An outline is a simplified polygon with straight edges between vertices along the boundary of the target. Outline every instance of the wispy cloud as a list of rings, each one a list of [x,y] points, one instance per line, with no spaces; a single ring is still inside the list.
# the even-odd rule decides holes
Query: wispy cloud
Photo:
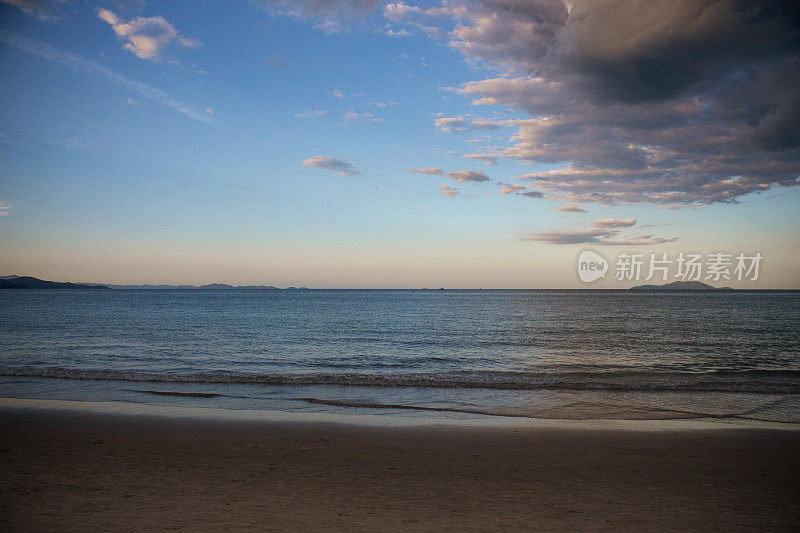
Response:
[[[455,180],[460,183],[473,182],[481,182],[490,181],[490,178],[482,171],[463,170],[461,171],[450,172],[445,175]]]
[[[294,115],[295,118],[317,118],[326,115],[328,111],[320,109],[299,113]]]
[[[461,156],[466,159],[481,161],[489,165],[498,165],[498,156],[493,155],[489,154],[468,154],[468,155]]]
[[[576,203],[571,204],[563,205],[556,208],[555,211],[560,212],[568,212],[585,213],[589,211],[582,209],[580,205]]]
[[[435,175],[442,175],[443,169],[439,167],[426,167],[428,168],[423,167],[418,169],[408,169],[407,172],[424,174]]]
[[[54,13],[57,5],[65,2],[65,0],[0,0],[0,2],[6,3],[14,6],[18,8],[28,15],[44,21],[53,20],[57,18]]]
[[[499,182],[497,185],[501,187],[500,195],[507,195],[511,194],[528,198],[542,198],[543,194],[537,190],[528,190],[526,186],[517,184],[510,184]]]
[[[435,125],[443,131],[448,132],[464,132],[483,129],[488,130],[498,129],[502,127],[517,124],[516,120],[501,121],[497,121],[479,118],[475,119],[462,116],[454,117],[441,117],[434,120]]]
[[[342,176],[355,176],[360,174],[347,160],[328,156],[313,156],[306,159],[302,163],[303,166],[315,168],[330,171]]]
[[[434,120],[436,126],[440,128],[443,131],[449,132],[454,131],[467,131],[467,120],[460,116],[458,117],[441,117]]]
[[[97,11],[97,16],[109,24],[118,37],[126,41],[123,47],[142,59],[160,60],[162,56],[162,51],[172,43],[176,43],[182,47],[193,48],[201,45],[200,41],[182,35],[163,16],[145,17],[136,17],[128,21],[121,20],[115,13],[100,7]]]
[[[636,224],[636,219],[631,218],[627,219],[620,219],[612,217],[602,219],[595,221],[592,225],[596,227],[609,228],[631,227]]]
[[[270,14],[291,17],[312,22],[314,28],[329,33],[347,31],[352,23],[370,16],[379,4],[379,0],[254,0],[255,4]]]
[[[460,193],[459,192],[458,188],[450,185],[443,185],[439,187],[443,195],[451,198],[456,196]]]
[[[499,183],[497,184],[502,187],[500,193],[500,194],[505,195],[523,191],[527,188],[522,185]]]
[[[21,143],[15,140],[10,138],[6,133],[2,132],[0,132],[0,143],[6,144],[12,146],[20,147],[25,146]]]
[[[358,113],[351,110],[344,115],[344,119],[347,121],[360,122],[365,122],[382,123],[386,121],[384,119],[377,116],[372,113]]]
[[[595,221],[586,228],[574,230],[554,230],[529,234],[521,239],[551,244],[561,245],[580,244],[590,244],[616,246],[643,246],[670,243],[679,240],[675,238],[664,238],[648,234],[622,235],[620,228],[627,228],[636,224],[636,219],[618,219],[612,217]]]
[[[9,215],[10,209],[6,204],[0,203],[0,216],[5,216]]]
[[[211,117],[190,107],[186,104],[171,97],[161,90],[118,73],[94,61],[70,53],[54,47],[42,42],[26,38],[17,34],[0,30],[0,42],[26,53],[53,63],[59,64],[87,74],[95,76],[136,93],[143,98],[151,100],[173,109],[191,119],[207,123],[212,121]]]

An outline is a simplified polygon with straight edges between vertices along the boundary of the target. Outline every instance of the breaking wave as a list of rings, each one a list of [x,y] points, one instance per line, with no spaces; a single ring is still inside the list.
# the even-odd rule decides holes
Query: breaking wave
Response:
[[[244,373],[218,372],[190,373],[162,373],[128,370],[5,367],[0,369],[1,376],[135,382],[225,384],[259,384],[269,386],[315,386],[449,388],[511,390],[598,390],[621,391],[686,391],[782,394],[800,394],[800,370],[788,369],[764,370],[709,370],[705,371],[621,370],[589,372],[542,372],[474,371],[443,373]]]

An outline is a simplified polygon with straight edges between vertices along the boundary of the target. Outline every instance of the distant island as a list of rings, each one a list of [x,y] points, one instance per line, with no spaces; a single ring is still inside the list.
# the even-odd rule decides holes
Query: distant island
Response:
[[[693,291],[702,290],[735,290],[730,287],[725,287],[719,288],[697,281],[677,281],[661,285],[656,285],[648,284],[631,287],[630,290],[646,290],[669,291],[684,291],[689,290]]]
[[[275,291],[279,290],[296,291],[312,290],[307,287],[297,287],[291,286],[284,289],[270,285],[244,285],[240,286],[221,283],[216,283],[197,285],[182,284],[178,285],[160,284],[147,284],[135,285],[59,282],[49,281],[29,276],[8,275],[10,276],[0,276],[0,289],[94,289],[117,290],[266,290]],[[732,287],[723,287],[719,288],[697,281],[676,281],[670,283],[659,285],[648,284],[630,287],[630,290],[653,291],[733,291]],[[445,290],[444,288],[434,289],[423,288],[422,291]]]
[[[95,284],[82,284],[63,282],[56,282],[43,280],[28,276],[5,276],[0,279],[0,289],[110,289],[107,286]]]
[[[231,289],[264,290],[282,290],[275,286],[255,285],[236,286],[227,284],[216,283],[197,286],[193,285],[177,285],[157,284],[129,285],[107,284],[58,282],[43,280],[29,276],[8,275],[0,277],[0,289],[116,289],[141,289],[164,290],[227,290]],[[306,287],[288,287],[284,290],[311,290]]]

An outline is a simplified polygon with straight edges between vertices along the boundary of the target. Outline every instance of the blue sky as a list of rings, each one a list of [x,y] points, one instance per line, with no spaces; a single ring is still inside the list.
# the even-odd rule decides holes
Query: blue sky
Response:
[[[608,101],[610,63],[628,61],[626,46],[580,27],[609,50],[603,58],[580,58],[591,70],[567,71],[577,40],[542,51],[543,44],[568,39],[572,15],[552,2],[512,2],[383,3],[371,0],[228,2],[110,2],[7,0],[0,4],[0,266],[4,274],[29,274],[57,280],[140,283],[258,283],[323,287],[578,287],[574,261],[581,249],[594,248],[611,257],[620,252],[760,252],[766,256],[762,280],[744,286],[800,288],[798,243],[797,132],[782,126],[797,104],[778,90],[757,92],[768,62],[797,60],[796,25],[779,26],[789,37],[773,43],[754,28],[752,42],[765,48],[764,55],[719,57],[710,51],[700,67],[711,70],[730,64],[756,78],[743,93],[733,75],[726,86],[646,78],[613,89],[620,99]],[[731,105],[720,93],[748,102],[749,115],[732,119],[716,109]],[[739,132],[765,141],[750,147],[735,139]],[[723,16],[709,34],[740,24]],[[695,102],[703,120],[684,109]],[[609,218],[636,223],[597,224]],[[777,80],[790,88],[795,79]]]

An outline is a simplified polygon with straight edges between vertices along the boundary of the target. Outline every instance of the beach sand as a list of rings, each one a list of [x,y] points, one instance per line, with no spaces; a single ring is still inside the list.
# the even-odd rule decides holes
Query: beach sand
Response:
[[[671,431],[608,430],[573,427],[381,427],[305,422],[234,421],[0,408],[0,530],[254,529],[267,530],[550,530],[798,530],[800,526],[800,432],[747,429]]]

